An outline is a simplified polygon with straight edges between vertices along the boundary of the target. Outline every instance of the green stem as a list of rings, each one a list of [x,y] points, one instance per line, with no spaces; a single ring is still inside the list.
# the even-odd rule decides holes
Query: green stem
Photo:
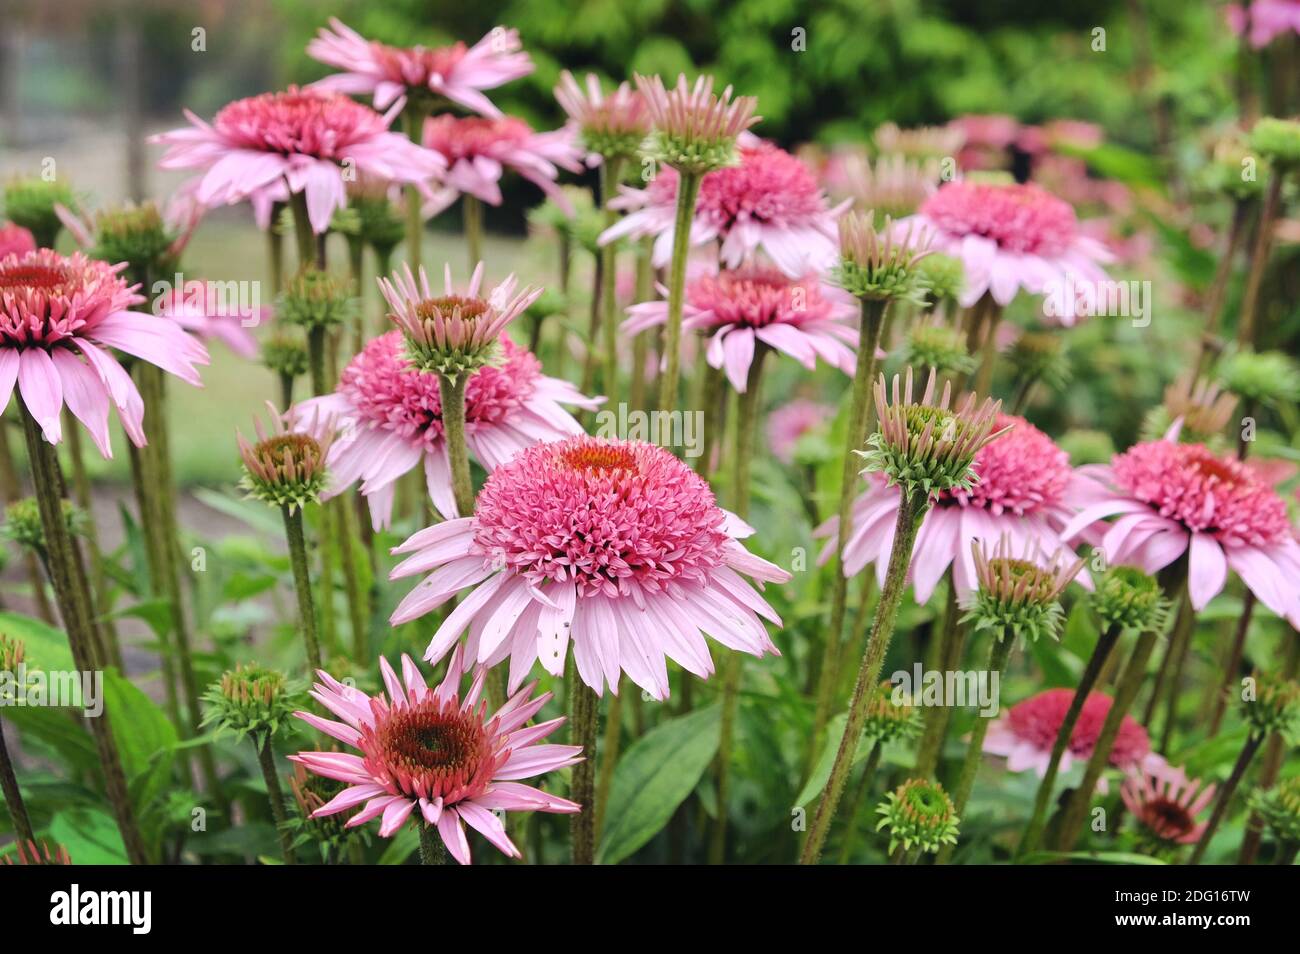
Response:
[[[617,351],[618,331],[618,318],[616,296],[616,267],[617,243],[611,242],[601,247],[600,254],[602,260],[601,277],[601,307],[604,332],[604,376],[603,387],[606,394],[612,396],[616,393],[618,365]],[[605,228],[609,228],[617,222],[618,213],[608,205],[616,196],[624,162],[623,158],[606,158],[600,169],[601,207],[603,211]]]
[[[482,260],[483,232],[483,207],[481,201],[473,195],[467,193],[463,195],[462,214],[463,218],[464,234],[469,261],[469,270],[472,272]]]
[[[311,581],[303,525],[302,509],[283,504],[281,508],[286,530],[286,536],[293,573],[298,606],[299,624],[305,646],[311,674],[321,669],[322,665],[316,626],[316,619],[311,587]]]
[[[261,741],[254,740],[259,762],[266,786],[272,814],[276,827],[285,863],[289,865],[297,864],[292,844],[292,836],[288,828],[288,820],[281,787],[275,764],[271,733],[265,732]]]
[[[983,743],[993,718],[979,714],[974,724],[952,797],[955,813],[961,817],[969,800],[983,755]],[[1000,679],[1016,641],[1015,634],[1009,630],[994,635],[987,666],[989,675],[997,674]],[[953,854],[954,844],[945,844],[935,859],[935,864],[946,864]]]
[[[44,441],[40,427],[19,398],[19,402],[34,485],[50,559],[55,594],[62,611],[74,664],[81,672],[94,672],[98,669],[94,654],[94,630],[89,589],[79,552],[68,533],[62,509],[64,483],[54,447]],[[104,711],[97,717],[88,720],[104,780],[106,794],[129,860],[133,864],[148,864],[147,852],[135,818],[108,711]]]
[[[14,833],[20,844],[30,843],[35,841],[32,825],[24,803],[4,737],[3,724],[0,722],[0,790],[13,822]]]
[[[877,682],[897,620],[917,532],[930,503],[927,495],[922,491],[904,487],[900,495],[897,523],[885,579],[881,590],[871,633],[868,639],[851,699],[845,731],[836,755],[826,789],[809,831],[800,860],[800,864],[815,864],[820,857],[829,828],[838,807],[862,732],[872,691]]]
[[[861,805],[870,791],[882,754],[882,744],[878,739],[873,746],[864,765],[859,779],[844,813],[846,829],[841,846],[840,865],[848,864],[857,838],[858,830],[857,818]]]
[[[65,428],[77,505],[88,515],[84,532],[90,565],[90,577],[100,645],[105,651],[101,657],[119,669],[123,669],[120,644],[116,627],[110,617],[111,609],[110,589],[98,538],[97,522],[93,518],[93,504],[90,481],[85,463],[83,442],[80,425],[69,411],[65,411]]]
[[[1240,317],[1237,332],[1237,341],[1239,345],[1253,346],[1259,337],[1259,302],[1263,279],[1273,243],[1273,229],[1280,207],[1283,175],[1275,170],[1271,175],[1257,224],[1257,230],[1244,292],[1239,312]]]
[[[859,463],[854,452],[861,449],[866,440],[871,386],[876,370],[876,356],[887,302],[864,299],[861,303],[861,316],[857,357],[850,399],[849,418],[847,424],[837,513],[838,521],[835,557],[832,561],[832,602],[830,623],[826,631],[816,698],[808,761],[809,771],[818,748],[818,740],[825,726],[834,690],[839,683],[839,661],[841,654],[841,638],[847,604],[848,582],[843,570],[843,550],[851,535],[853,502],[859,485],[857,478]]]
[[[472,516],[474,509],[474,495],[470,472],[465,431],[465,397],[468,379],[468,374],[462,374],[453,379],[443,375],[439,375],[439,386],[442,418],[453,488],[454,499],[460,516]]]
[[[967,628],[961,620],[961,613],[957,598],[955,582],[950,568],[947,574],[948,591],[946,599],[944,622],[940,642],[937,669],[941,672],[950,672],[958,669],[965,647]],[[942,754],[950,715],[949,707],[940,705],[928,707],[913,776],[919,778],[930,778],[935,772]]]
[[[648,353],[648,333],[640,332],[634,338],[629,401],[630,409],[644,411],[648,410],[646,403],[646,368]],[[636,269],[635,302],[643,302],[649,300],[653,292],[653,267],[651,255],[652,239],[646,238],[637,246]]]
[[[301,191],[290,194],[290,204],[294,225],[299,271],[316,262],[317,248],[315,238],[308,212],[305,191]]]
[[[326,354],[327,332],[324,326],[314,325],[308,330],[307,337],[310,375],[312,384],[313,395],[319,397],[328,393],[330,389],[327,371],[327,358]]]
[[[598,841],[601,833],[611,785],[621,743],[623,690],[620,686],[620,693],[611,696],[606,713],[606,720],[601,751],[603,755],[599,769],[595,793],[594,809],[595,815],[595,837]],[[637,691],[634,687],[631,691]]]
[[[1079,836],[1096,785],[1107,765],[1124,717],[1129,711],[1147,675],[1147,667],[1158,635],[1149,631],[1140,634],[1118,683],[1111,705],[1079,786],[1073,792],[1064,810],[1058,833],[1057,849],[1063,851],[1070,851]]]
[[[1202,860],[1247,769],[1264,740],[1264,734],[1251,732],[1242,749],[1229,777],[1218,792],[1212,813],[1204,831],[1191,856],[1189,864],[1198,865]]]
[[[272,205],[270,224],[266,232],[268,266],[270,275],[272,294],[279,294],[284,288],[283,277],[284,273],[283,264],[283,236],[280,229],[280,216],[285,204],[277,202]]]
[[[730,652],[724,663],[721,722],[716,763],[717,818],[711,834],[708,856],[709,864],[722,864],[725,858],[726,836],[731,776],[730,767],[742,672],[742,659],[739,653]],[[738,396],[739,410],[735,439],[732,480],[733,511],[743,520],[748,518],[750,506],[750,473],[761,393],[762,371],[768,348],[765,344],[757,343],[748,372],[745,392]]]
[[[1069,745],[1073,731],[1085,703],[1120,636],[1121,629],[1113,625],[1102,632],[1087,663],[1055,740],[1046,771],[1037,791],[1033,811],[1016,854],[1017,859],[1035,850],[1040,840],[1047,816],[1047,809],[1059,770],[1060,761]]]
[[[679,172],[676,204],[675,229],[669,278],[668,311],[663,343],[664,367],[660,380],[658,407],[664,411],[671,411],[676,407],[681,358],[681,330],[691,227],[702,176],[698,173]]]
[[[441,838],[433,826],[429,825],[421,820],[416,821],[420,836],[420,856],[422,865],[445,865],[447,861],[446,850]]]
[[[333,522],[338,542],[341,567],[352,635],[353,653],[355,659],[360,660],[366,658],[368,637],[366,596],[358,574],[358,556],[355,542],[359,536],[359,522],[350,491],[333,499],[326,504],[335,510]]]
[[[595,851],[595,785],[598,696],[579,678],[571,652],[568,678],[570,744],[582,746],[583,759],[571,768],[570,798],[581,806],[581,810],[571,816],[572,863],[576,865],[594,865]]]

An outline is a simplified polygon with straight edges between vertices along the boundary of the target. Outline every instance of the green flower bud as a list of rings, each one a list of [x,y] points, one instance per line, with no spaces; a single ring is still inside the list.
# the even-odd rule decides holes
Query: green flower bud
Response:
[[[1136,568],[1122,565],[1110,567],[1099,579],[1094,579],[1095,589],[1089,601],[1106,628],[1115,627],[1143,632],[1164,632],[1169,621],[1170,602],[1164,597],[1162,589],[1155,578]]]
[[[312,267],[307,267],[291,280],[280,300],[277,316],[282,320],[308,328],[336,326],[348,320],[353,313],[355,302],[351,295],[350,283]]]
[[[1263,117],[1256,122],[1250,134],[1250,143],[1251,147],[1279,168],[1288,168],[1300,165],[1300,121],[1270,117]]]
[[[62,225],[54,208],[59,204],[72,209],[76,204],[76,199],[70,187],[59,181],[46,181],[40,177],[11,180],[4,186],[3,203],[5,216],[14,223],[31,231],[39,247],[53,248]]]
[[[239,738],[252,734],[260,741],[268,735],[275,736],[304,701],[302,688],[288,680],[281,672],[253,663],[237,666],[235,670],[225,672],[219,681],[211,685],[203,697],[207,705],[203,725],[216,724],[220,731],[232,732]]]
[[[906,852],[918,847],[922,852],[937,853],[945,844],[956,844],[959,828],[959,822],[953,803],[941,784],[923,779],[910,779],[889,794],[876,810],[882,816],[876,830],[889,829],[889,851],[891,855],[900,845]]]

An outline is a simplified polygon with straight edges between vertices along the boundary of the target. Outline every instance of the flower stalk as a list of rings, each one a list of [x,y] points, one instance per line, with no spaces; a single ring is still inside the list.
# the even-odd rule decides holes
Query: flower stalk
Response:
[[[466,423],[465,396],[469,375],[463,374],[452,377],[439,374],[439,391],[442,417],[452,480],[453,494],[458,511],[463,517],[472,514],[474,509],[474,493],[471,479],[465,429]]]
[[[676,407],[681,360],[681,337],[687,265],[690,242],[690,232],[699,191],[703,176],[695,172],[680,170],[677,190],[674,232],[669,278],[668,312],[663,341],[664,368],[661,374],[658,405],[660,410],[671,411]]]

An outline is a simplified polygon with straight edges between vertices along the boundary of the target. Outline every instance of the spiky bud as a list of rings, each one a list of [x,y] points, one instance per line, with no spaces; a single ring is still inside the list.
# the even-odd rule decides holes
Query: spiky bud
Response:
[[[918,280],[925,289],[926,298],[932,303],[938,303],[944,301],[955,301],[961,292],[964,284],[964,265],[961,259],[941,253],[935,252],[925,256],[918,264]]]
[[[919,368],[932,368],[941,374],[967,374],[974,370],[977,362],[968,352],[964,333],[941,322],[921,322],[909,329],[906,340],[900,348],[899,359],[904,365]]]
[[[1300,776],[1294,776],[1279,782],[1268,790],[1251,792],[1248,800],[1253,811],[1259,814],[1264,824],[1279,842],[1288,845],[1300,844]]]
[[[62,225],[56,210],[56,205],[71,207],[77,204],[73,192],[69,186],[60,180],[50,181],[37,177],[12,180],[5,185],[3,195],[3,207],[5,216],[12,222],[29,230],[40,247],[52,249]]]
[[[312,429],[313,433],[289,430],[286,420],[271,406],[272,430],[265,431],[260,421],[254,422],[258,441],[252,444],[236,432],[244,473],[239,485],[248,492],[248,496],[276,506],[288,507],[290,512],[317,501],[329,482],[325,463],[332,440],[332,426],[328,421]]]
[[[753,96],[739,96],[732,100],[732,87],[727,86],[719,96],[713,93],[713,77],[701,76],[690,86],[684,75],[679,75],[676,85],[669,91],[659,76],[633,75],[653,127],[645,146],[647,154],[684,174],[699,176],[736,163],[735,143],[738,136],[760,119],[753,114],[758,101]]]
[[[309,365],[309,357],[307,347],[300,334],[294,333],[285,327],[278,326],[261,342],[260,353],[262,364],[275,373],[295,378],[306,373]]]
[[[348,320],[352,314],[355,303],[352,297],[349,283],[324,271],[308,266],[291,279],[281,297],[276,315],[282,320],[308,328],[319,327],[334,327]]]
[[[1218,385],[1204,380],[1193,383],[1190,375],[1183,375],[1165,389],[1163,404],[1151,409],[1144,419],[1142,433],[1143,440],[1158,440],[1163,438],[1176,421],[1180,423],[1178,440],[1191,443],[1210,443],[1220,436],[1236,409],[1237,399],[1232,393],[1222,391]]]
[[[599,78],[587,73],[584,89],[570,72],[566,70],[561,73],[560,80],[554,91],[556,99],[578,129],[583,148],[607,160],[636,158],[651,128],[644,100],[624,81],[612,93],[604,94]]]
[[[72,861],[66,848],[56,843],[52,852],[47,842],[43,840],[38,844],[33,841],[24,842],[19,840],[15,852],[0,857],[0,863],[7,866],[70,866]]]
[[[260,742],[270,734],[273,738],[303,704],[303,688],[290,682],[283,673],[254,663],[237,665],[235,670],[225,672],[219,680],[211,685],[203,697],[207,705],[202,725],[216,725],[220,731],[234,733],[238,739],[251,734]]]
[[[37,498],[24,498],[5,506],[5,522],[0,527],[0,532],[8,539],[39,554],[44,553],[46,548],[46,539]],[[65,498],[61,503],[66,530],[71,535],[78,535],[84,532],[87,518],[86,514]]]
[[[1206,165],[1201,175],[1201,182],[1207,190],[1225,194],[1240,201],[1257,197],[1262,193],[1268,178],[1267,167],[1259,168],[1258,158],[1245,136],[1238,132],[1224,137],[1215,143],[1211,159]]]
[[[1062,335],[1046,331],[1032,332],[1027,331],[1019,334],[1005,356],[1017,380],[1040,381],[1054,390],[1062,390],[1071,378],[1070,362]]]
[[[970,487],[978,480],[971,466],[981,447],[1007,430],[992,431],[1002,403],[987,399],[979,404],[974,394],[967,394],[955,408],[950,408],[952,384],[946,383],[939,399],[935,399],[936,373],[931,369],[925,390],[919,401],[913,399],[913,371],[908,366],[902,388],[899,375],[893,376],[892,397],[887,397],[885,377],[881,374],[874,387],[879,430],[870,436],[867,451],[854,451],[866,461],[864,472],[882,472],[891,484],[901,484],[907,492],[920,491],[932,496],[944,491]]]
[[[917,847],[921,852],[936,853],[945,845],[956,843],[959,829],[959,820],[950,797],[939,783],[923,779],[909,779],[888,795],[875,811],[882,816],[876,830],[889,829],[889,849],[891,855],[900,845],[905,852]]]
[[[1010,538],[1004,535],[991,549],[979,539],[971,542],[978,585],[961,604],[966,611],[964,621],[972,623],[974,631],[989,630],[997,639],[1020,638],[1032,643],[1045,638],[1057,639],[1064,615],[1057,598],[1083,567],[1084,560],[1060,551],[1045,560],[1039,560],[1033,549],[1018,556],[1014,553]]]
[[[13,674],[27,662],[25,641],[0,633],[0,672]]]
[[[913,738],[920,731],[920,713],[906,696],[901,702],[895,703],[895,688],[889,680],[883,680],[868,697],[863,733],[866,739],[883,744]]]
[[[1248,403],[1272,406],[1283,406],[1300,402],[1300,365],[1287,354],[1276,351],[1254,351],[1248,348],[1233,349],[1222,356],[1215,368],[1216,377],[1226,389]]]
[[[1100,578],[1094,580],[1095,589],[1090,598],[1091,605],[1106,628],[1114,627],[1141,632],[1164,632],[1169,621],[1170,601],[1164,597],[1162,588],[1156,579],[1143,571],[1131,566],[1116,565],[1109,568]]]
[[[1250,146],[1279,169],[1289,169],[1300,165],[1300,120],[1263,117],[1256,122],[1250,134]]]
[[[931,234],[924,229],[911,226],[900,232],[889,217],[885,216],[882,232],[874,229],[874,213],[861,214],[851,212],[842,216],[838,221],[840,258],[832,273],[833,281],[847,292],[862,300],[924,302],[925,290],[919,279],[919,264],[930,252]]]
[[[1291,741],[1300,725],[1300,685],[1293,681],[1257,672],[1254,676],[1254,691],[1242,694],[1242,712],[1253,734],[1263,736],[1276,733]]]
[[[95,244],[90,254],[94,257],[110,263],[128,262],[128,274],[138,278],[147,274],[155,276],[171,275],[178,265],[174,248],[178,236],[168,228],[157,205],[151,201],[137,206],[130,203],[100,212],[96,215],[94,232]]]

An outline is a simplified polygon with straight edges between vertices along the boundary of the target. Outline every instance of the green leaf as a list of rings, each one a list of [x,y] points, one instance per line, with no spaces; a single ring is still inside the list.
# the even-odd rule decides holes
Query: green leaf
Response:
[[[29,669],[37,668],[47,671],[71,671],[76,669],[65,632],[40,620],[12,612],[0,612],[0,631],[10,637],[24,642]]]
[[[633,854],[665,826],[678,806],[686,799],[715,755],[719,742],[721,711],[718,704],[668,721],[653,729],[631,746],[620,760],[615,770],[606,815],[605,831],[597,855],[598,864],[616,864]]]
[[[811,774],[803,789],[795,800],[795,805],[806,806],[821,793],[828,781],[832,770],[834,761],[844,736],[847,720],[847,713],[842,713],[835,716],[828,722],[826,730],[826,740]],[[860,740],[851,765],[855,766],[866,759],[870,753],[871,746],[864,739]]]
[[[104,708],[109,717],[125,773],[137,806],[141,810],[148,808],[167,786],[178,737],[177,731],[161,708],[149,699],[143,692],[112,668],[104,672]]]
[[[161,642],[171,630],[173,625],[171,602],[164,599],[148,599],[136,603],[131,606],[107,614],[108,619],[121,619],[125,618],[138,619],[146,623],[154,634]]]
[[[1105,864],[1162,865],[1167,863],[1156,858],[1140,854],[1124,852],[1059,852],[1038,852],[1025,856],[1021,863],[1026,864],[1046,864],[1066,860],[1087,861]]]
[[[226,494],[202,487],[195,487],[192,493],[195,498],[215,510],[239,520],[255,530],[275,535],[277,539],[285,532],[282,518],[276,510],[258,501],[237,500]]]
[[[377,862],[380,865],[403,865],[419,847],[419,834],[414,824],[410,824],[402,827],[391,839]]]
[[[99,764],[92,739],[81,720],[69,718],[69,710],[46,707],[7,707],[4,711],[4,719],[16,727],[26,742],[40,743],[65,762],[69,768],[84,772],[94,772]]]
[[[75,865],[116,865],[128,863],[125,848],[116,824],[111,816],[96,809],[76,808],[61,811],[54,816],[48,828],[48,838],[50,842],[62,845]]]

